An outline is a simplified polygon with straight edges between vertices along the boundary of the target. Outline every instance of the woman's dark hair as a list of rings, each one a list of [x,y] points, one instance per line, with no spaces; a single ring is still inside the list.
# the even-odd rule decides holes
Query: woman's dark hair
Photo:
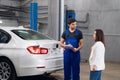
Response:
[[[104,46],[105,44],[104,33],[101,29],[97,29],[95,30],[96,32],[96,40],[94,41],[99,41],[103,42]]]
[[[72,18],[68,18],[67,23],[69,25],[74,22],[76,22],[76,20]]]

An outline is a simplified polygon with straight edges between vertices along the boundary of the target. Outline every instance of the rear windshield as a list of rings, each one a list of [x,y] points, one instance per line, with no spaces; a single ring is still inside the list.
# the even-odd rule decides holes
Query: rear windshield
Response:
[[[13,34],[14,33],[21,38],[25,40],[38,40],[51,39],[45,35],[44,35],[41,33],[31,30],[12,30]]]

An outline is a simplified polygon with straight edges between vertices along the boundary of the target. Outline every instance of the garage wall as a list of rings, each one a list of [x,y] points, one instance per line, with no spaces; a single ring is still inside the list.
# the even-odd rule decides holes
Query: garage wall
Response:
[[[120,53],[119,54],[120,40],[120,26],[119,28],[120,22],[120,0],[65,0],[65,4],[67,5],[68,9],[72,9],[75,10],[76,14],[77,17],[75,18],[79,21],[83,21],[87,18],[85,17],[86,13],[89,13],[89,19],[87,26],[84,24],[81,25],[84,25],[79,27],[80,31],[81,29],[84,34],[85,45],[84,47],[81,51],[82,53],[82,57],[83,59],[87,59],[88,61],[89,53],[89,49],[90,47],[93,43],[92,34],[94,30],[94,29],[99,28],[103,29],[104,33],[105,31],[106,45],[106,61],[120,62],[120,57],[119,59]],[[84,26],[85,25],[85,28]]]
[[[48,7],[49,9],[48,4],[48,0],[36,0],[36,2],[37,2],[39,7],[38,14],[38,21],[40,24],[39,31],[47,35],[48,35],[49,30],[48,23]]]
[[[0,23],[0,26],[18,26],[18,24],[17,20],[13,15],[12,19],[11,17],[5,17],[6,15],[4,13],[4,17],[2,16],[0,16],[0,21],[2,21],[2,23]],[[0,4],[1,8],[3,6],[9,6],[16,7],[17,5],[17,8],[20,4],[20,2],[13,0],[0,0]],[[1,9],[0,7],[0,11],[8,11],[6,10],[10,11],[7,9]],[[15,11],[15,16],[17,14]]]
[[[4,26],[2,27],[6,26],[13,27],[17,27],[18,25],[17,21],[15,20],[9,20],[1,19],[0,21],[2,21],[2,23],[0,23],[0,26]]]
[[[83,59],[84,59],[88,60],[89,56],[90,47],[94,42],[92,38],[92,36],[94,29],[99,28],[103,29],[104,33],[105,33],[106,45],[106,61],[120,62],[120,57],[119,59],[120,53],[119,54],[120,42],[120,26],[119,28],[120,22],[120,0],[63,0],[65,1],[65,5],[67,5],[67,9],[71,10],[75,10],[76,16],[77,21],[78,19],[78,29],[79,29],[83,32],[84,36],[84,43],[85,43],[84,47],[81,51],[82,60]],[[39,8],[39,22],[41,23],[40,32],[42,32],[57,40],[58,40],[59,32],[59,25],[60,27],[59,20],[60,16],[59,15],[59,4],[60,0],[35,0],[33,1],[38,2]],[[16,12],[16,15],[24,15],[23,17],[19,18],[19,21],[15,19],[3,19],[1,16],[0,19],[3,20],[3,24],[0,24],[1,25],[5,26],[6,25],[11,26],[15,26],[20,25],[20,19],[21,21],[22,19],[21,24],[29,22],[29,14],[28,12],[26,17],[26,13],[20,13],[20,14]],[[18,6],[21,5],[20,2],[13,0],[0,0],[0,5],[14,6]],[[28,8],[31,1],[33,0],[25,0],[28,1],[23,5],[26,5]],[[89,14],[89,16],[86,15]]]
[[[59,4],[60,0],[35,0],[31,2],[37,2],[39,7],[38,16],[38,22],[42,23],[41,24],[39,28],[39,31],[45,34],[54,39],[58,40],[59,38],[60,29],[59,28],[60,24],[59,26],[59,16],[60,18],[59,13]],[[29,6],[30,2],[29,4],[26,6]]]
[[[11,6],[19,6],[20,4],[21,3],[17,0],[0,0],[0,5],[4,5]]]
[[[48,16],[49,16],[48,19],[48,28],[49,32],[48,32],[50,37],[54,39],[58,40],[59,36],[59,32],[60,34],[59,29],[60,31],[59,26],[59,0],[49,0],[49,8],[48,13],[49,11]]]
[[[59,29],[59,0],[34,0],[34,1],[39,3],[37,4],[41,7],[47,7],[43,9],[41,9],[43,8],[39,9],[39,13],[43,12],[47,12],[43,14],[39,14],[39,17],[43,17],[44,18],[39,18],[39,22],[43,23],[43,25],[41,25],[39,31],[44,33],[48,35],[50,37],[54,39],[58,40],[59,36],[59,32],[60,34]]]
[[[48,35],[48,30],[49,32],[48,27],[48,0],[26,0],[24,1],[20,4],[25,6],[23,7],[25,7],[27,12],[25,13],[23,12],[19,13],[23,16],[20,18],[20,23],[21,25],[25,25],[30,23],[30,12],[29,14],[30,10],[29,12],[30,3],[35,2],[39,3],[38,4],[38,23],[41,25],[38,27],[38,31],[43,33],[47,35]]]

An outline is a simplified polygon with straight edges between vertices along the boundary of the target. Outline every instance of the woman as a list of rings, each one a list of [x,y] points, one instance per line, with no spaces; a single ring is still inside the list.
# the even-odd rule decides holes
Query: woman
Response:
[[[101,80],[101,74],[102,70],[106,69],[105,68],[105,64],[104,60],[105,56],[105,47],[104,34],[102,30],[100,29],[96,29],[94,32],[93,36],[95,43],[91,48],[91,51],[89,59],[90,67],[90,80]]]

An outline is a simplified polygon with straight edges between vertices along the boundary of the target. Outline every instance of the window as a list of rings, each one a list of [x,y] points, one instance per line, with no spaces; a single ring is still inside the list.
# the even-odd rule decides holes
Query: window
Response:
[[[0,43],[8,43],[10,41],[11,37],[8,33],[0,29]]]
[[[40,40],[51,39],[41,33],[31,30],[12,30],[12,33],[13,31],[16,35],[25,40]]]

